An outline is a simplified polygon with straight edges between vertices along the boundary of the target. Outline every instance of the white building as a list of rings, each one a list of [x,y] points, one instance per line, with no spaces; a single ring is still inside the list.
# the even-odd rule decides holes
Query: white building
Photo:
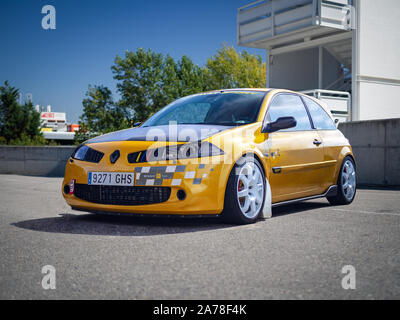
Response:
[[[68,124],[66,118],[66,113],[62,112],[51,112],[51,107],[49,104],[46,108],[35,105],[35,111],[40,112],[41,126],[41,130],[44,138],[48,140],[74,140],[75,132],[79,127],[78,125]]]
[[[260,0],[238,9],[237,26],[237,43],[241,46],[267,49],[267,87],[284,88],[300,91],[305,91],[327,101],[335,117],[344,120],[358,120],[379,119],[400,117],[400,0]]]

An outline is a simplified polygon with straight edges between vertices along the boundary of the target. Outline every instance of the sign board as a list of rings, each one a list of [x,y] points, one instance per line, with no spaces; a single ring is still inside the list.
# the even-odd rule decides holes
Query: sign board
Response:
[[[41,112],[41,116],[40,116],[42,120],[46,120],[61,121],[66,121],[66,113],[48,112]]]

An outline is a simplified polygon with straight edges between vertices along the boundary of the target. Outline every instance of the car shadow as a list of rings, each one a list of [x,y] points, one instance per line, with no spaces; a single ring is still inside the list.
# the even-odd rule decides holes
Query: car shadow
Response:
[[[123,216],[106,215],[98,214],[79,214],[63,213],[58,216],[45,218],[26,220],[10,224],[19,228],[35,231],[55,233],[91,235],[116,236],[150,236],[171,234],[188,233],[211,230],[233,228],[242,228],[247,226],[229,224],[225,223],[220,217],[205,218],[176,217],[172,216],[166,217],[144,217],[131,215]],[[273,208],[273,219],[287,215],[311,210],[329,206],[329,204],[320,202],[302,202]]]
[[[297,213],[308,211],[321,208],[330,207],[332,206],[326,201],[322,200],[314,200],[312,201],[307,201],[289,204],[284,205],[272,208],[272,218],[276,218],[287,215]]]
[[[226,228],[238,227],[237,226],[224,223],[219,217],[207,218],[201,218],[157,217],[118,216],[95,214],[79,214],[63,213],[56,217],[52,217],[28,220],[12,223],[12,225],[19,228],[36,231],[56,233],[116,236],[148,236],[183,233],[189,233]]]

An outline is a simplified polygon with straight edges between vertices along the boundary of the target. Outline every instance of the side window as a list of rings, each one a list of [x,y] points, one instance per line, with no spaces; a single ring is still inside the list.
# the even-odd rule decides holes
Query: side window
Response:
[[[322,107],[311,99],[307,98],[308,97],[303,97],[309,110],[314,126],[316,129],[325,130],[336,130],[336,127],[334,123],[330,117]]]
[[[298,124],[293,128],[280,131],[293,131],[312,130],[311,124],[306,110],[302,101],[299,96],[292,94],[279,94],[274,97],[272,102],[268,108],[267,119],[270,123],[275,121],[281,117],[288,117],[290,116],[295,118]]]

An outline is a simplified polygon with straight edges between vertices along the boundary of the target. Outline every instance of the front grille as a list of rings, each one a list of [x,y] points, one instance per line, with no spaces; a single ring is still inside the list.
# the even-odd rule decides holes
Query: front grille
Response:
[[[170,187],[130,186],[109,186],[97,185],[75,184],[74,194],[76,197],[89,202],[101,204],[118,205],[141,205],[161,203],[166,201],[170,198],[171,189]]]

